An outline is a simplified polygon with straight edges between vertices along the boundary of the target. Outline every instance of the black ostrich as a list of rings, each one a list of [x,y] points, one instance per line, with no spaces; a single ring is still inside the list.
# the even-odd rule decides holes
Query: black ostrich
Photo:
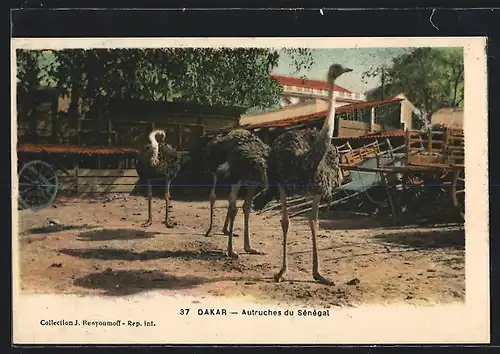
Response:
[[[254,196],[260,187],[264,187],[267,183],[267,159],[270,147],[254,134],[244,129],[233,129],[235,130],[221,132],[211,135],[204,135],[192,150],[192,157],[188,163],[197,170],[201,168],[212,177],[212,187],[210,193],[210,224],[205,234],[208,238],[212,232],[214,207],[216,199],[215,191],[218,179],[223,178],[231,185],[228,208],[223,229],[224,234],[229,235],[227,252],[230,257],[237,258],[238,254],[233,250],[232,239],[235,235],[233,231],[235,217],[237,213],[236,203],[239,190],[242,185],[248,187],[243,207],[244,215],[244,250],[251,254],[264,254],[251,247],[249,233],[249,216]]]
[[[340,160],[338,150],[331,142],[335,124],[335,99],[333,95],[334,80],[344,73],[353,71],[338,64],[332,64],[328,72],[328,93],[329,101],[328,114],[320,131],[313,129],[286,132],[281,135],[272,143],[268,161],[268,187],[261,193],[254,198],[254,210],[262,210],[268,202],[275,198],[279,197],[282,205],[282,216],[281,223],[283,234],[283,256],[282,269],[274,276],[277,282],[283,279],[287,270],[287,235],[290,223],[287,209],[286,200],[288,195],[304,194],[312,198],[312,209],[309,218],[312,240],[313,266],[313,276],[315,280],[327,285],[334,285],[332,281],[322,276],[319,271],[318,252],[316,240],[318,232],[318,213],[320,200],[331,200],[334,190],[342,183],[342,173],[339,166]]]
[[[175,226],[175,222],[170,222],[169,217],[169,210],[170,188],[171,181],[176,177],[180,169],[181,159],[180,155],[168,144],[165,141],[166,133],[162,130],[154,130],[149,135],[150,143],[145,146],[138,155],[136,166],[136,170],[138,174],[140,185],[147,184],[148,212],[148,218],[146,222],[141,225],[146,228],[152,224],[151,199],[152,201],[152,180],[161,180],[165,181],[165,199],[166,205],[165,218],[164,222],[167,228],[171,228]],[[161,135],[163,138],[161,142],[156,141],[156,135]]]

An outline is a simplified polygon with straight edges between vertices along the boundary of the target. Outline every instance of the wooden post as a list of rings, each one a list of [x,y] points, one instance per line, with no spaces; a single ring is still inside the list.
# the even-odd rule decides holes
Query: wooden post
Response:
[[[374,132],[375,122],[375,109],[376,108],[372,107],[370,113],[370,131],[371,133]]]
[[[79,116],[77,119],[77,145],[80,146],[81,144],[81,119]]]
[[[179,124],[177,125],[178,133],[178,146],[177,150],[180,151],[182,151],[182,128],[181,124]]]
[[[111,146],[112,145],[111,136],[112,132],[111,134],[112,128],[111,130],[112,126],[112,123],[110,119],[108,119],[107,129],[108,131],[108,146]]]
[[[432,131],[430,128],[428,131],[428,151],[430,155],[432,151]]]
[[[410,132],[407,128],[406,133],[406,148],[405,155],[406,164],[408,164],[409,152],[411,144],[410,141]]]
[[[391,143],[389,139],[387,138],[386,137],[386,142],[390,152],[391,159],[393,160],[394,158],[393,148]]]
[[[76,187],[75,185],[76,193],[79,194],[79,174],[78,169],[79,171],[79,166],[78,155],[75,155],[74,158],[74,165],[75,177],[75,181]]]
[[[398,221],[398,217],[397,216],[395,207],[392,198],[387,181],[386,176],[385,178],[385,173],[381,172],[379,174],[381,178],[381,180],[384,185],[391,210],[393,222],[393,225],[397,225]],[[382,167],[380,163],[380,155],[377,154],[376,157],[377,164],[377,168],[381,168]]]
[[[61,142],[60,136],[61,138],[59,123],[59,119],[58,104],[59,102],[58,97],[60,96],[56,96],[52,98],[51,105],[51,125],[52,131],[51,133],[53,142],[57,144],[58,144],[62,143]]]

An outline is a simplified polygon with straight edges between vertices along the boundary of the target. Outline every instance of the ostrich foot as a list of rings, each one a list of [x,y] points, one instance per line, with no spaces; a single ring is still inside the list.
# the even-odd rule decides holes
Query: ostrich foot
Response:
[[[256,255],[266,255],[266,253],[262,251],[257,250],[248,246],[249,247],[245,247],[244,249],[246,253]]]
[[[233,250],[232,249],[228,249],[227,254],[227,256],[234,259],[238,259],[239,257],[238,253],[237,253]]]
[[[224,235],[229,236],[230,234],[230,232],[226,229],[224,229],[223,232]],[[233,232],[233,237],[239,237],[239,235],[240,234]]]
[[[274,275],[274,279],[276,282],[280,282],[281,281],[286,280],[286,269],[281,269],[280,272]]]
[[[152,225],[152,219],[148,219],[147,221],[140,225],[143,227],[148,227]]]
[[[320,283],[326,285],[331,286],[335,285],[334,281],[331,280],[322,276],[319,272],[313,272],[313,278]]]
[[[171,221],[165,220],[165,222],[164,222],[167,228],[174,228],[177,224],[177,222],[175,221]]]

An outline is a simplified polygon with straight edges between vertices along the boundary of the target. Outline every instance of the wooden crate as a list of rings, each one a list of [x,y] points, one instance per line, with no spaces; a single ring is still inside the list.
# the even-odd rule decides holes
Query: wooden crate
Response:
[[[342,164],[357,165],[362,161],[368,158],[373,157],[381,153],[380,146],[377,140],[373,142],[365,145],[361,147],[356,149],[352,149],[342,155]]]

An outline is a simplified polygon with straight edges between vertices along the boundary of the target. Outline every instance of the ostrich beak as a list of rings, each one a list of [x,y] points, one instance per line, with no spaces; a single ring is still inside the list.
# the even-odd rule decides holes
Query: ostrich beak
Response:
[[[351,72],[354,71],[350,68],[344,68],[344,72]]]

